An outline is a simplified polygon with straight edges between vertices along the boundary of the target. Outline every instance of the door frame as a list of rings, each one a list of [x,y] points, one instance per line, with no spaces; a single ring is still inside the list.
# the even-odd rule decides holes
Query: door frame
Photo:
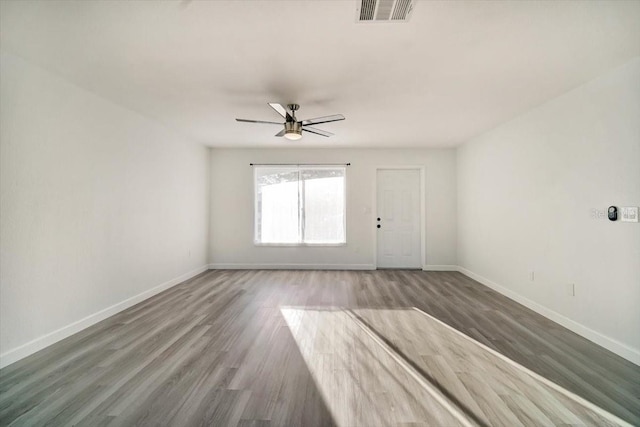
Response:
[[[376,226],[377,210],[378,208],[377,203],[378,183],[377,179],[379,170],[418,170],[420,175],[420,181],[419,185],[420,199],[419,203],[420,209],[420,253],[421,269],[424,270],[427,264],[425,259],[426,251],[426,225],[425,221],[426,213],[426,197],[425,193],[426,185],[425,179],[426,169],[424,165],[381,165],[374,168],[373,177],[374,181],[373,192],[373,204],[372,209],[373,215],[372,219],[373,239],[374,243],[373,248],[374,268],[378,269],[377,259],[378,245],[378,234]]]

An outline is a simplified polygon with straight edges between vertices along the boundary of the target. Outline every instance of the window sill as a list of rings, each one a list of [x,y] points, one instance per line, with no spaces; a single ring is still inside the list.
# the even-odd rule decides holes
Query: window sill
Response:
[[[340,247],[348,245],[346,242],[338,243],[264,243],[254,242],[254,246],[261,247]]]

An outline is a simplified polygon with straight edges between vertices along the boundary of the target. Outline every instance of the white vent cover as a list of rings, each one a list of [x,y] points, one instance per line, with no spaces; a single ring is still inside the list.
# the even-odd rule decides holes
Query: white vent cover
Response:
[[[397,22],[408,21],[414,6],[414,0],[358,0],[359,7],[357,11],[357,22]]]

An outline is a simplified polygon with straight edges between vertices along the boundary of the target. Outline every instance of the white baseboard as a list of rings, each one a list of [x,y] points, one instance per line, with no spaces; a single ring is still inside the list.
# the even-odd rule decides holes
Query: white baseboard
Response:
[[[372,264],[262,264],[240,263],[213,263],[208,265],[210,269],[240,269],[253,270],[257,269],[274,270],[357,270],[374,270],[377,268]]]
[[[423,265],[422,268],[423,271],[458,271],[458,267],[455,265]]]
[[[93,325],[128,308],[153,296],[163,291],[189,279],[207,270],[208,266],[205,265],[159,285],[153,288],[106,308],[68,325],[37,338],[29,342],[0,354],[0,368],[7,366],[57,342]]]
[[[593,342],[607,349],[629,361],[640,366],[640,350],[628,346],[616,340],[591,329],[569,318],[523,296],[482,276],[479,275],[463,267],[458,266],[457,270],[463,274],[480,283],[519,303],[547,318],[559,324]]]

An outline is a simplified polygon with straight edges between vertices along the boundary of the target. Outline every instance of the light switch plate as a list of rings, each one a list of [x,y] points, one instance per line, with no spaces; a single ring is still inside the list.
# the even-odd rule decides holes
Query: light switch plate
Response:
[[[621,214],[620,218],[622,222],[639,222],[639,208],[637,207],[621,207],[620,210]]]

